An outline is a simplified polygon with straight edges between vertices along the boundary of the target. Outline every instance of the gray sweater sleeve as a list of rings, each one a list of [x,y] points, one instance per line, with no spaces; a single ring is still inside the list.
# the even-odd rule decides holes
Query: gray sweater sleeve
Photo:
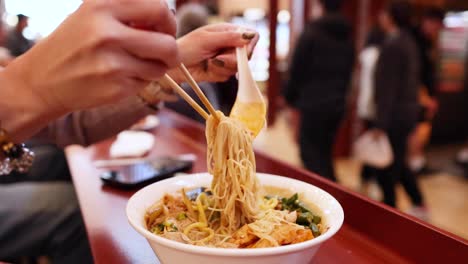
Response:
[[[86,146],[108,138],[128,128],[142,118],[149,114],[156,113],[137,97],[137,96],[125,99],[117,104],[105,106],[88,110],[74,112],[63,117],[51,123],[34,137],[33,140],[54,143],[61,147],[64,147],[73,144],[78,144]]]

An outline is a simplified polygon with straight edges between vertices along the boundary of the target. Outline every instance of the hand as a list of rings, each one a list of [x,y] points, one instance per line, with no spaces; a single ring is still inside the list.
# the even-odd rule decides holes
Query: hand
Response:
[[[426,115],[427,115],[426,118],[431,119],[434,117],[437,112],[439,107],[438,102],[434,97],[427,96],[424,100],[423,103],[427,110]]]
[[[164,0],[94,0],[84,2],[78,10],[64,21],[56,31],[35,46],[29,51],[12,62],[0,73],[0,81],[2,88],[0,99],[2,127],[11,133],[15,140],[21,141],[32,135],[44,125],[56,118],[69,112],[115,102],[127,96],[136,94],[152,80],[157,80],[170,68],[175,67],[179,62],[179,55],[175,38],[176,27],[174,15],[168,8]],[[145,30],[134,28],[143,25]]]
[[[52,34],[10,65],[6,71],[20,79],[25,87],[40,98],[47,107],[63,113],[117,101],[131,94],[135,94],[151,81],[159,78],[170,68],[174,67],[178,62],[178,52],[174,36],[176,29],[174,17],[164,0],[119,0],[113,1],[96,0],[84,2],[80,8],[73,14]],[[153,31],[134,28],[128,25],[143,25]]]
[[[375,141],[384,136],[385,134],[385,132],[379,129],[373,129],[369,131],[370,134],[373,140]]]
[[[223,23],[205,26],[193,31],[177,40],[178,45],[182,62],[186,65],[192,75],[197,81],[220,82],[227,80],[237,72],[237,61],[235,51],[235,47],[241,47],[247,44],[249,55],[253,52],[259,37],[257,32],[246,29],[242,30],[242,28],[232,24]],[[169,73],[176,81],[181,82],[184,78],[177,69],[173,69]]]

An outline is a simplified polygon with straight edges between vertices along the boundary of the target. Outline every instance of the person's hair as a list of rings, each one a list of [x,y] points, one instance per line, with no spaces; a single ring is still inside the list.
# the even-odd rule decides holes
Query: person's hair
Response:
[[[341,0],[319,0],[319,1],[323,7],[326,12],[335,12],[340,11],[340,10],[342,6],[343,1]]]
[[[398,0],[390,3],[387,8],[387,11],[389,15],[398,28],[409,28],[411,25],[411,21],[412,13],[411,6],[409,2],[405,0]]]
[[[29,18],[29,17],[23,14],[18,14],[17,16],[18,22],[20,22]]]
[[[436,7],[431,7],[424,11],[423,18],[427,19],[436,20],[442,23],[445,17],[445,11],[440,8]]]
[[[385,33],[378,27],[374,27],[369,33],[366,40],[365,45],[365,47],[376,46],[381,46],[385,40]]]
[[[202,5],[194,3],[190,3],[184,5],[177,10],[176,16],[178,28],[177,36],[180,37],[185,35],[194,30],[207,24],[208,24],[208,19],[209,15],[208,11],[206,7]]]

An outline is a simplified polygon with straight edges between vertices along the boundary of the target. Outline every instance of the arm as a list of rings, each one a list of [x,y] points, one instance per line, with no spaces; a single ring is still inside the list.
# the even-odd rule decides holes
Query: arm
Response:
[[[398,48],[393,46],[387,46],[382,49],[377,65],[374,82],[376,104],[377,110],[376,127],[386,131],[389,127],[394,110],[396,101],[397,91],[403,85],[401,82],[404,69],[402,60],[404,59],[404,56]]]
[[[139,98],[135,96],[126,99],[114,105],[110,105],[88,110],[78,111],[58,119],[50,124],[34,137],[34,139],[43,140],[54,143],[61,147],[65,147],[72,144],[89,145],[105,139],[114,135],[128,128],[142,118],[150,114],[155,113],[155,111],[149,107]]]

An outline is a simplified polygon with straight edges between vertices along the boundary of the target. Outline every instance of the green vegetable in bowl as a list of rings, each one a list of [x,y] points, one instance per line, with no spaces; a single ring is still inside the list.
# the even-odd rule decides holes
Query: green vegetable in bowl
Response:
[[[307,208],[307,206],[299,200],[299,196],[297,192],[288,198],[283,198],[279,199],[281,202],[281,210],[295,211],[298,213],[296,223],[311,229],[314,236],[318,236],[321,234],[318,226],[321,222],[321,217],[317,215],[313,214],[311,210]]]
[[[187,214],[183,212],[181,213],[179,213],[176,218],[178,221],[185,220],[187,218]]]
[[[319,236],[321,234],[317,225],[313,223],[311,223],[310,226],[309,226],[312,231],[312,232],[314,236],[315,237]]]
[[[297,224],[305,226],[308,226],[313,222],[314,216],[311,212],[306,212],[302,213],[298,213],[297,219],[296,222]]]
[[[174,232],[178,231],[178,228],[172,222],[164,221],[164,222],[154,225],[149,231],[155,234],[160,234],[164,232],[164,230],[168,231],[169,232]]]

